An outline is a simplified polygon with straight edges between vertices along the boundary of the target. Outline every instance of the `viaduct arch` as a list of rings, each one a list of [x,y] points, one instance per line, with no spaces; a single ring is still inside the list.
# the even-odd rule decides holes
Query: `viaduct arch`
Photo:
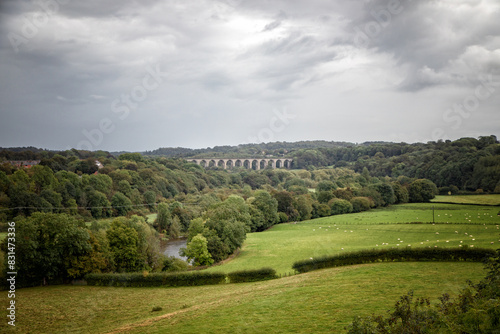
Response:
[[[188,161],[193,162],[203,167],[221,167],[225,169],[229,169],[237,167],[242,167],[242,168],[259,170],[264,169],[269,167],[273,169],[280,168],[285,168],[290,169],[292,165],[293,159],[289,158],[223,158],[202,158],[198,159],[187,159]]]

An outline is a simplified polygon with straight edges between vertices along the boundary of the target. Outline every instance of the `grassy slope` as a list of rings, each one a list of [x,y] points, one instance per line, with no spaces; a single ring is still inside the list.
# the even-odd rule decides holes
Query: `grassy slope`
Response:
[[[500,218],[496,215],[498,208],[463,205],[435,204],[406,204],[360,213],[322,218],[294,224],[280,224],[263,233],[252,233],[247,235],[247,239],[240,253],[236,258],[222,265],[207,269],[211,271],[222,271],[226,272],[244,269],[255,269],[267,266],[275,269],[282,274],[292,271],[292,265],[296,261],[319,256],[337,254],[341,252],[375,248],[400,247],[441,247],[467,245],[477,247],[492,247],[497,248],[500,244],[500,228],[495,225],[500,224]],[[432,206],[435,207],[435,224],[396,224],[400,222],[432,222]],[[390,245],[381,245],[386,242]]]
[[[312,333],[339,332],[354,316],[383,312],[393,305],[397,297],[412,289],[420,296],[437,297],[445,292],[457,292],[467,279],[478,280],[485,275],[479,263],[383,263],[330,269],[264,282],[188,288],[116,288],[69,286],[23,289],[16,291],[18,311],[17,332],[48,333],[85,333],[110,332],[122,327],[119,332],[144,333],[243,332],[247,333],[280,332]],[[356,214],[330,217],[293,224],[278,225],[266,232],[249,234],[240,255],[228,263],[208,270],[228,272],[232,270],[270,266],[282,273],[289,272],[294,261],[310,257],[368,248],[381,247],[431,246],[455,246],[463,244],[498,248],[500,233],[496,225],[500,223],[496,207],[439,204],[408,204]],[[433,221],[430,208],[434,205],[436,224],[401,224],[398,222]],[[163,311],[151,313],[152,306],[161,306]],[[1,298],[0,308],[5,309],[6,298]]]
[[[489,194],[485,195],[462,195],[450,196],[446,195],[442,196],[438,196],[431,202],[443,202],[448,203],[467,204],[471,204],[494,205],[500,205],[500,194]]]
[[[264,333],[324,333],[339,332],[352,320],[353,316],[380,313],[392,307],[397,297],[413,289],[416,295],[436,298],[444,292],[455,293],[464,285],[466,279],[479,280],[484,274],[481,263],[383,263],[330,269],[264,282],[197,287],[173,288],[117,288],[74,286],[59,286],[17,290],[16,297],[18,309],[16,331],[10,328],[4,332],[43,333]],[[155,305],[164,309],[159,312],[150,312]],[[0,306],[4,309],[6,299],[1,299]]]

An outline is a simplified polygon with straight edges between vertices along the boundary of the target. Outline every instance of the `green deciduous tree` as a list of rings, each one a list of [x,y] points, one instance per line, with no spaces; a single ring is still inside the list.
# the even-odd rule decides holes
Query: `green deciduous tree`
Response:
[[[121,154],[118,158],[120,160],[125,160],[139,162],[145,161],[144,160],[143,156],[139,153],[123,153],[125,154]]]
[[[56,179],[53,172],[50,168],[46,166],[37,165],[32,167],[29,171],[29,175],[31,175],[31,180],[33,187],[34,192],[38,194],[43,190],[41,189],[47,189],[51,187],[56,184]]]
[[[156,193],[152,191],[145,191],[143,195],[145,203],[146,204],[147,204],[150,209],[153,209],[156,202]]]
[[[174,239],[179,238],[179,237],[181,234],[181,224],[178,216],[174,216],[174,217],[172,220],[172,222],[168,230],[168,233],[169,237]]]
[[[325,204],[329,202],[334,196],[332,192],[330,191],[320,191],[316,193],[316,197],[318,201],[319,202]]]
[[[333,182],[332,181],[324,180],[325,181],[320,181],[316,187],[316,191],[319,192],[324,191],[329,192],[333,190],[337,189],[337,185]]]
[[[351,203],[349,201],[342,199],[334,198],[336,199],[332,199],[329,203],[331,210],[331,214],[333,215],[344,214],[349,213],[353,211],[353,207]]]
[[[90,186],[94,189],[105,194],[106,196],[110,196],[112,191],[113,181],[110,176],[103,174],[95,174],[87,176],[87,181]]]
[[[172,219],[169,207],[166,203],[160,203],[158,206],[157,211],[158,211],[156,220],[155,220],[154,224],[157,228],[159,232],[163,232],[164,231],[168,233],[169,228],[172,223]]]
[[[74,263],[79,261],[91,252],[90,236],[83,223],[75,218],[64,214],[42,213],[33,213],[31,217],[20,220],[16,223],[16,266],[15,270],[18,274],[17,278],[21,286],[39,285],[54,282],[60,283],[70,278],[73,269]],[[8,239],[4,239],[3,248],[7,246]]]
[[[219,242],[222,242],[225,255],[221,255],[224,258],[231,254],[242,245],[246,237],[246,232],[250,230],[251,219],[248,206],[242,198],[238,196],[231,196],[223,202],[213,206],[206,212],[205,217],[206,221],[205,226],[209,230],[206,234],[210,251],[214,250],[215,246],[220,247]],[[219,257],[212,254],[214,258]]]
[[[198,234],[203,234],[205,230],[205,223],[202,218],[196,218],[191,221],[188,231],[188,239],[187,237],[188,242],[192,240],[192,238]]]
[[[113,254],[113,258],[117,271],[122,272],[126,272],[137,271],[143,269],[143,266],[140,262],[140,258],[138,250],[139,236],[136,230],[128,225],[122,220],[115,219],[112,223],[110,228],[106,232],[110,248]]]
[[[193,261],[193,265],[197,266],[210,265],[214,262],[211,255],[208,251],[207,244],[207,240],[202,234],[198,234],[194,236],[185,249],[182,249],[181,255],[186,256],[189,261]]]
[[[435,197],[438,192],[436,185],[432,181],[425,179],[418,179],[411,183],[409,189],[409,198],[410,202],[415,203],[424,202],[428,202]]]
[[[253,199],[250,203],[250,209],[253,209],[251,220],[252,221],[251,228],[252,232],[258,231],[262,231],[278,223],[278,205],[277,200],[270,195],[267,191],[257,191],[255,194]]]
[[[92,216],[97,219],[102,218],[111,217],[111,204],[108,200],[105,194],[104,194],[91,188],[86,190],[87,198],[87,205],[90,209]]]
[[[113,196],[111,200],[111,205],[117,216],[123,216],[127,214],[128,212],[132,210],[132,203],[129,198],[127,198],[124,194],[120,192],[116,192]]]
[[[391,184],[393,188],[395,197],[395,204],[408,203],[409,199],[409,195],[408,190],[405,186],[402,185],[398,182],[391,183]]]
[[[294,207],[299,214],[298,220],[306,220],[310,219],[312,215],[313,207],[312,205],[313,201],[310,195],[306,194],[307,195],[301,195],[297,196],[294,202]]]
[[[293,205],[293,198],[292,194],[286,191],[282,191],[278,192],[273,192],[272,195],[277,201],[278,203],[278,212],[282,212],[287,215],[288,218],[287,221],[292,221],[298,219],[299,215],[299,214]]]
[[[375,184],[371,186],[381,195],[383,202],[382,206],[387,206],[395,203],[396,200],[393,188],[390,184],[384,183],[378,183],[380,184]]]
[[[92,249],[87,254],[71,260],[71,267],[68,271],[69,276],[73,278],[79,278],[89,273],[93,273],[112,272],[114,269],[114,264],[113,255],[109,247],[109,242],[104,230],[89,232],[90,236],[89,242]]]
[[[370,208],[375,205],[374,204],[368,197],[353,197],[355,198],[351,199],[351,203],[353,208],[353,212],[360,212],[370,210]]]

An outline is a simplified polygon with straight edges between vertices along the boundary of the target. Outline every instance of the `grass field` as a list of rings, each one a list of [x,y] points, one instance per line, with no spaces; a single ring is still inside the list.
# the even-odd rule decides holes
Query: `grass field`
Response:
[[[489,194],[485,195],[462,195],[450,196],[446,195],[442,196],[435,196],[437,197],[431,201],[433,202],[455,203],[457,204],[470,204],[491,205],[495,205],[500,206],[500,194]]]
[[[149,224],[153,224],[157,217],[157,213],[152,213],[154,214],[150,214],[146,215],[147,219],[147,221]]]
[[[399,247],[449,247],[470,246],[500,248],[500,219],[497,215],[497,208],[466,205],[436,204],[406,204],[360,213],[327,217],[294,224],[280,224],[263,233],[250,233],[237,257],[219,266],[209,268],[208,271],[221,271],[228,272],[236,270],[272,267],[281,275],[292,271],[292,266],[295,261],[327,255],[364,249]],[[435,210],[434,214],[436,223],[432,224],[432,209],[433,205]],[[409,222],[430,222],[419,224],[404,224]]]
[[[442,293],[456,294],[468,278],[476,282],[484,276],[483,264],[478,263],[380,263],[328,269],[263,282],[195,287],[169,288],[122,288],[75,286],[57,286],[16,290],[16,330],[8,328],[1,333],[250,333],[339,333],[357,315],[381,314],[392,308],[398,297],[413,289],[416,296],[429,296],[434,303]],[[500,238],[498,206],[436,204],[406,204],[360,213],[329,217],[302,222],[278,225],[265,232],[249,234],[240,253],[232,260],[206,270],[228,272],[235,270],[272,267],[282,274],[292,272],[291,266],[296,260],[363,249],[399,247],[431,247],[466,246],[499,248]],[[1,298],[0,307],[5,310],[7,298]],[[163,308],[158,312],[150,312],[155,305]]]
[[[413,289],[416,296],[428,296],[434,300],[444,292],[455,294],[465,285],[465,280],[470,279],[476,282],[484,276],[483,265],[476,263],[384,263],[329,269],[263,282],[196,287],[172,288],[119,288],[76,286],[56,286],[41,288],[20,289],[16,293],[16,330],[8,328],[1,333],[207,333],[339,333],[357,315],[368,315],[372,313],[383,313],[392,306],[399,296]],[[150,312],[155,305],[163,308],[161,312]],[[3,298],[0,307],[5,310],[7,298]]]

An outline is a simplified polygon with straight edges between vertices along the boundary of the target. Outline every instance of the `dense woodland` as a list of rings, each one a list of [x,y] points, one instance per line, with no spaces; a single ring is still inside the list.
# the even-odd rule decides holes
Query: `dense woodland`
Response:
[[[19,254],[27,254],[18,258],[19,271],[27,270],[25,285],[64,281],[95,272],[112,272],[163,271],[187,268],[187,264],[159,254],[159,239],[186,236],[189,242],[185,253],[194,265],[209,265],[224,260],[243,244],[248,232],[264,231],[275,224],[367,210],[377,207],[408,202],[427,202],[437,194],[500,192],[500,145],[494,136],[422,144],[372,143],[360,144],[318,142],[278,143],[215,148],[211,150],[161,149],[146,154],[124,153],[117,156],[103,151],[94,152],[71,150],[59,152],[35,149],[5,149],[0,151],[0,219],[2,231],[6,231],[9,222],[15,221]],[[189,153],[201,156],[285,156],[294,158],[294,169],[267,169],[258,171],[239,168],[228,170],[201,167],[184,159]],[[14,167],[9,160],[40,160],[39,164],[30,168]],[[155,221],[147,221],[149,213],[158,213]],[[162,151],[171,157],[160,156]],[[7,251],[5,241],[1,249]]]

